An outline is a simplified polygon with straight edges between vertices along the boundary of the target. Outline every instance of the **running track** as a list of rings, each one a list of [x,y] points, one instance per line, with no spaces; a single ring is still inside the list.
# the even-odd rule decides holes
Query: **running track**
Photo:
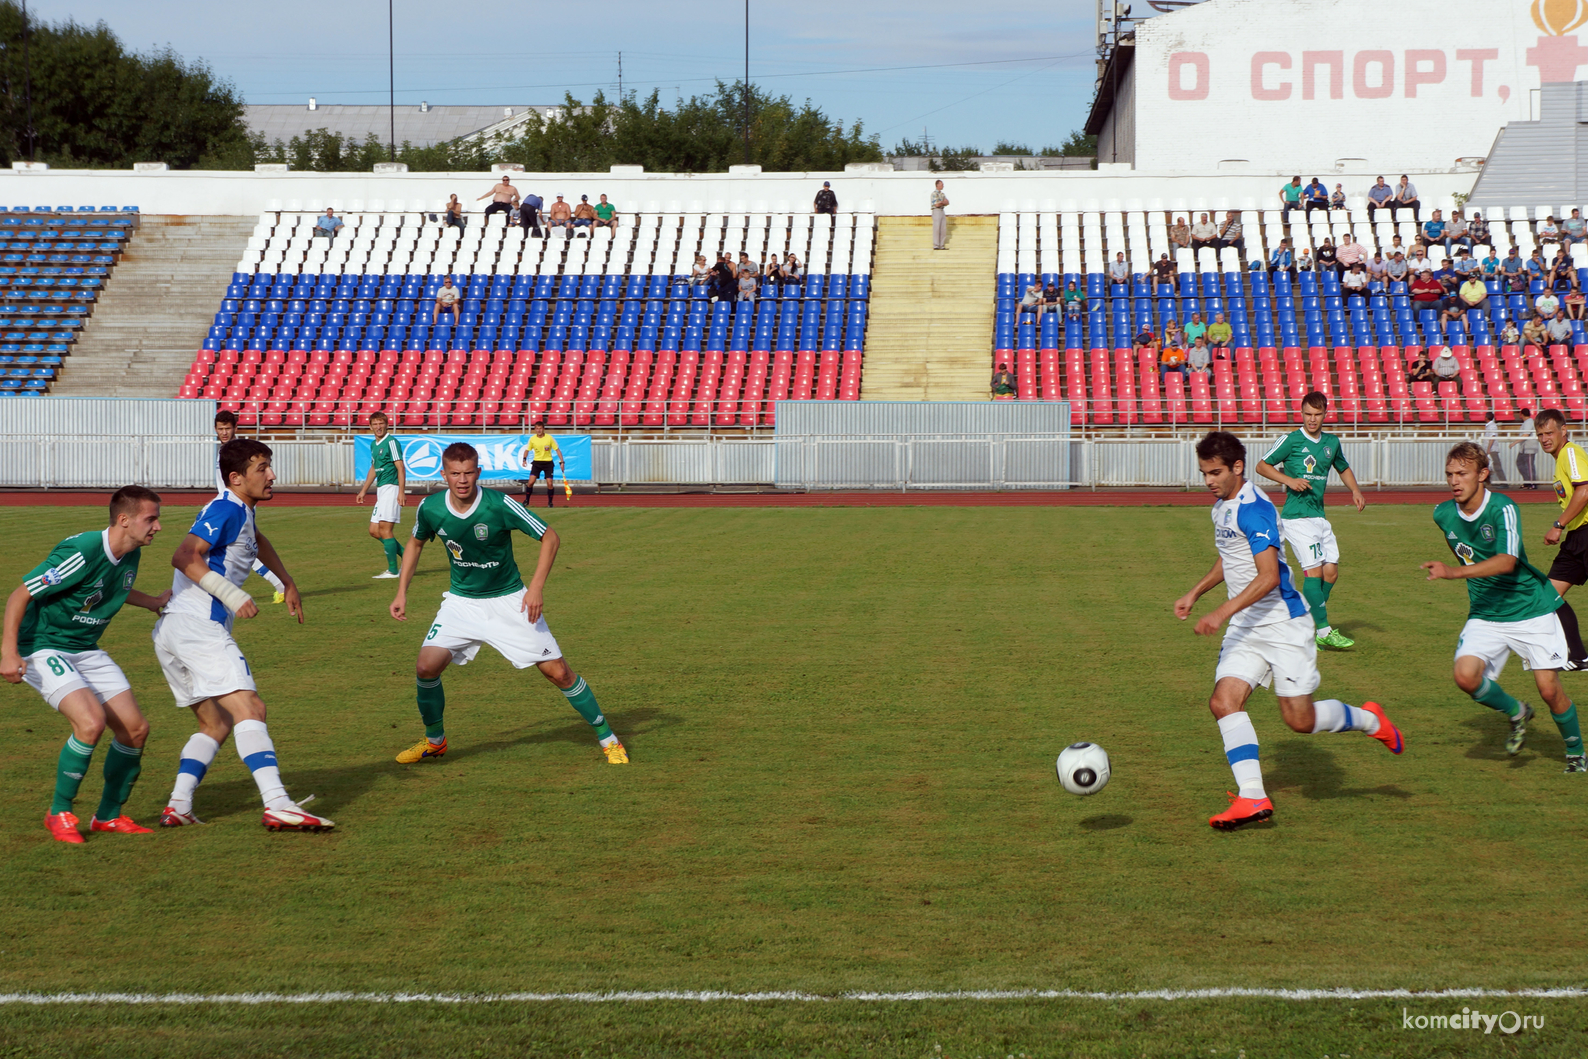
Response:
[[[1053,492],[935,492],[701,493],[579,493],[559,507],[698,507],[721,508],[776,507],[1002,506],[1207,506],[1211,499],[1205,491],[1129,490],[1076,490]],[[0,491],[0,506],[100,506],[108,502],[109,491],[50,491]],[[1365,490],[1369,504],[1432,505],[1450,497],[1445,490]],[[352,506],[352,492],[283,492],[277,494],[271,503],[276,506],[303,507]],[[206,491],[165,491],[162,499],[172,506],[199,506],[215,495]],[[1553,490],[1543,488],[1506,493],[1518,503],[1555,503]],[[1326,502],[1330,506],[1345,506],[1351,502],[1347,491],[1329,491]]]

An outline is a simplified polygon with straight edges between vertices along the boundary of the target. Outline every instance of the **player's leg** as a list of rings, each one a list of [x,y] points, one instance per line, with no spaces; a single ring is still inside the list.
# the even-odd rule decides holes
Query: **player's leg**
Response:
[[[1226,810],[1210,818],[1208,823],[1216,829],[1230,830],[1271,817],[1274,810],[1262,783],[1258,738],[1244,705],[1255,685],[1244,678],[1224,675],[1225,661],[1221,659],[1220,670],[1209,705],[1220,731],[1226,755],[1237,789],[1230,797],[1230,805]]]
[[[399,576],[403,549],[395,534],[396,523],[389,521],[380,521],[372,524],[371,533],[379,542],[383,549],[387,563],[387,569],[384,575],[376,575],[377,578],[393,578]]]
[[[1585,755],[1579,721],[1574,702],[1561,683],[1558,671],[1534,669],[1534,677],[1541,698],[1549,705],[1553,719],[1561,735],[1565,746],[1566,772],[1588,772],[1588,759]]]
[[[1510,647],[1494,628],[1498,624],[1470,618],[1462,630],[1453,669],[1453,679],[1457,686],[1477,702],[1505,715],[1510,725],[1510,731],[1505,745],[1508,755],[1518,754],[1525,742],[1528,723],[1535,713],[1529,705],[1514,698],[1500,687],[1497,680],[1510,654]]]
[[[232,717],[210,697],[189,705],[199,729],[186,743],[181,751],[178,773],[167,805],[161,813],[161,827],[173,827],[202,822],[194,814],[193,797],[220,747],[231,734],[233,727]]]
[[[270,830],[328,831],[334,827],[334,822],[305,811],[289,797],[282,782],[274,745],[267,728],[265,704],[253,688],[245,688],[214,697],[215,705],[231,718],[234,737],[234,747],[239,757],[250,771],[259,790],[265,809],[262,822]]]
[[[1354,641],[1332,626],[1328,613],[1328,601],[1338,577],[1339,549],[1337,540],[1327,519],[1311,519],[1315,568],[1305,571],[1304,595],[1309,585],[1313,594],[1306,597],[1313,613],[1318,645],[1333,649],[1347,649],[1356,645]]]
[[[111,729],[112,737],[103,765],[104,786],[100,803],[90,824],[90,831],[134,834],[151,832],[122,814],[122,810],[141,772],[141,758],[150,727],[130,688],[104,701],[103,707],[107,726]]]
[[[561,691],[575,710],[590,724],[610,764],[628,764],[626,750],[607,722],[588,683],[569,666],[564,658],[559,657],[536,664],[542,674]]]
[[[71,725],[72,731],[58,756],[54,794],[46,820],[47,827],[58,841],[80,843],[84,840],[77,828],[78,820],[72,810],[79,788],[88,772],[94,752],[106,725],[104,706],[84,682],[59,696],[55,704],[57,710]]]
[[[416,697],[418,709],[425,728],[425,738],[399,754],[396,759],[401,763],[410,764],[428,758],[437,758],[446,754],[447,744],[444,723],[445,698],[442,676],[447,667],[453,660],[453,652],[449,649],[428,644],[420,648],[416,662]],[[442,615],[438,614],[438,621],[432,626],[427,638],[439,636],[443,627],[441,621]]]

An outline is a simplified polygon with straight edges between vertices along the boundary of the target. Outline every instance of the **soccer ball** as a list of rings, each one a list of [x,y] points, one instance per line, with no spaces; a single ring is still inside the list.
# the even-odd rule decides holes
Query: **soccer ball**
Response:
[[[1079,796],[1089,796],[1102,790],[1109,780],[1111,772],[1108,755],[1101,746],[1090,742],[1076,742],[1062,751],[1056,762],[1057,777],[1066,791]]]

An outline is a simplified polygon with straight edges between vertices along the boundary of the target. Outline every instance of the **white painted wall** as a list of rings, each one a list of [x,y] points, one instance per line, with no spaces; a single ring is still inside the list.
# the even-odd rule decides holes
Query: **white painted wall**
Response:
[[[1139,25],[1136,52],[1136,165],[1149,169],[1214,169],[1222,159],[1246,159],[1261,167],[1289,169],[1306,177],[1344,157],[1366,159],[1367,167],[1385,172],[1452,165],[1457,157],[1486,155],[1505,122],[1530,118],[1530,96],[1543,80],[1572,82],[1588,54],[1573,31],[1588,17],[1588,4],[1575,0],[1449,0],[1438,3],[1395,4],[1377,0],[1211,0]]]
[[[137,205],[142,212],[162,214],[254,215],[269,210],[437,210],[450,192],[467,201],[486,191],[496,180],[490,173],[406,174],[402,175],[170,171],[148,173],[102,170],[0,171],[0,206]],[[887,215],[925,215],[935,174],[914,172],[671,175],[670,174],[513,174],[514,185],[541,194],[549,203],[558,192],[576,204],[579,194],[605,194],[624,211],[671,212],[808,210],[823,180],[831,180],[842,210],[866,210]],[[1068,210],[1246,208],[1248,200],[1265,208],[1277,202],[1274,195],[1293,170],[1254,167],[1244,172],[1208,172],[1119,170],[1064,172],[942,173],[953,214]],[[1410,169],[1425,203],[1471,188],[1475,174],[1442,170]],[[1331,172],[1320,173],[1327,182],[1343,181],[1349,193],[1364,194],[1377,171]]]

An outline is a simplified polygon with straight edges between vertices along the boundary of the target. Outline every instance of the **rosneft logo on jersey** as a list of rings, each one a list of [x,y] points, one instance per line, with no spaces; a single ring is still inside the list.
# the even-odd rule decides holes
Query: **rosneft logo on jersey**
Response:
[[[463,555],[463,549],[461,544],[455,540],[449,539],[445,541],[445,545],[454,560],[461,560]]]

